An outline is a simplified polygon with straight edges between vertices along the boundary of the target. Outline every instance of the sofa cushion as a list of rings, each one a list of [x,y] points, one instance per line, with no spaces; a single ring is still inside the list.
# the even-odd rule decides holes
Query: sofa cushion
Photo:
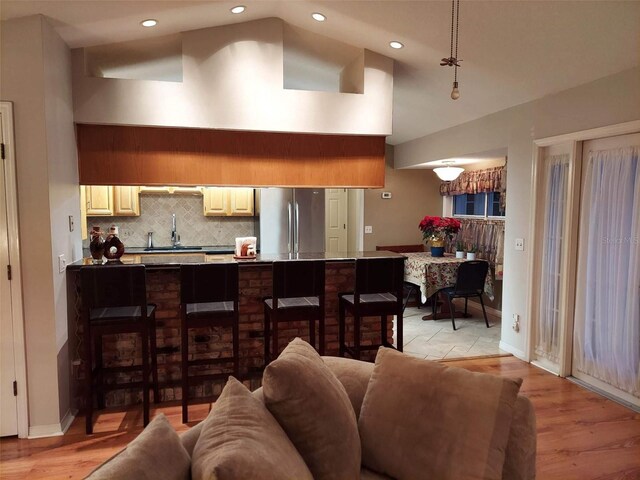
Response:
[[[254,478],[268,480],[291,479],[312,480],[313,478],[303,460],[280,426],[266,408],[262,402],[252,396],[248,389],[231,376],[207,418],[203,422],[202,430],[193,451],[191,470],[193,480],[216,480]]]
[[[374,367],[373,363],[339,357],[333,357],[327,356],[322,357],[325,363],[336,376],[345,388],[357,418],[359,415],[363,399],[367,389],[370,377]]]
[[[503,480],[525,480],[534,479],[536,475],[536,423],[534,410],[532,402],[526,397],[518,395],[514,408],[514,412],[510,430],[509,439],[506,450],[506,456],[502,476]]]
[[[418,478],[449,479],[501,479],[513,411],[521,381],[449,367],[439,363],[410,357],[394,350],[382,347],[379,351],[359,417],[359,427],[362,440],[362,462],[366,467],[401,480]]]
[[[355,413],[344,387],[323,361],[316,351],[306,342],[296,338],[289,344],[278,358],[266,367],[263,378],[263,393],[266,405],[283,428],[304,459],[316,480],[338,479],[343,480],[358,479],[361,465],[361,448]]]
[[[104,464],[86,478],[90,480],[105,480],[110,479],[129,480],[168,480],[189,479],[189,473],[190,459],[177,434],[162,412],[154,418],[139,436],[134,439],[124,450]]]

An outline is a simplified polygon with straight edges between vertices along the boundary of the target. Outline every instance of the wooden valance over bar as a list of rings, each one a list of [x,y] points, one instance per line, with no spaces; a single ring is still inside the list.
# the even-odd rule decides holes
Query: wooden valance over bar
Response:
[[[208,185],[215,186],[380,188],[384,186],[385,156],[385,136],[328,135],[174,128],[77,124],[77,137],[80,184],[89,185]]]

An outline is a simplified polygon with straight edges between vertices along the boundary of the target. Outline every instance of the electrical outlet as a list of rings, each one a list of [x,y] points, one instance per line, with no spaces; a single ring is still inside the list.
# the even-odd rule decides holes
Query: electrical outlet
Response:
[[[513,321],[512,328],[515,332],[519,332],[520,326],[520,318],[519,314],[515,313],[513,315]]]
[[[64,254],[62,254],[58,256],[59,262],[59,273],[64,273],[66,269],[67,262]]]
[[[373,231],[372,226],[365,226],[365,228],[364,233],[367,234],[372,234]]]
[[[518,251],[524,251],[524,239],[522,238],[516,238],[515,241],[515,250]]]

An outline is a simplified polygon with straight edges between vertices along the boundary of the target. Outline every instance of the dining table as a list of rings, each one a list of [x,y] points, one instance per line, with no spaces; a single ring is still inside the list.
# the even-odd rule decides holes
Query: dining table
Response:
[[[467,261],[465,258],[457,258],[451,254],[446,254],[441,257],[433,257],[430,252],[411,252],[402,254],[406,257],[405,264],[404,281],[420,287],[421,303],[426,303],[427,299],[438,293],[441,289],[455,285],[456,281],[458,268],[461,263]],[[492,271],[488,269],[484,285],[484,293],[493,301],[494,293]],[[451,317],[447,302],[443,302],[443,308],[435,318],[444,318]],[[429,320],[433,319],[432,315],[425,315],[422,320]],[[454,312],[455,316],[462,316],[461,312]]]

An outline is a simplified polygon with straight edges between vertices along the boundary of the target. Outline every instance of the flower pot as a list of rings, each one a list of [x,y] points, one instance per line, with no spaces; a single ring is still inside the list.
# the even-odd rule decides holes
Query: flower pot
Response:
[[[443,257],[445,248],[444,246],[445,242],[444,239],[440,238],[433,238],[430,240],[431,250],[431,256],[434,257]]]
[[[474,252],[467,252],[466,257],[467,260],[475,260],[476,258],[476,253]]]
[[[456,251],[456,258],[461,259],[465,258],[465,252],[463,251]]]

